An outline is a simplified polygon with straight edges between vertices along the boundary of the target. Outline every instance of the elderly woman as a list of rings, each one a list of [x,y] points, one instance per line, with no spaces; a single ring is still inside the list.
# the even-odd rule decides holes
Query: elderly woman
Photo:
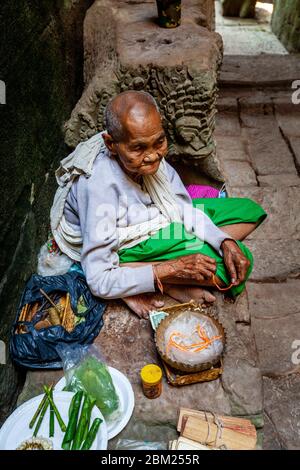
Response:
[[[167,153],[167,140],[155,100],[146,92],[128,91],[117,95],[108,105],[106,111],[107,130],[80,144],[71,155],[62,161],[57,173],[59,186],[51,212],[51,225],[54,237],[62,252],[81,264],[89,286],[94,295],[107,299],[122,298],[137,315],[145,318],[149,311],[163,305],[157,298],[156,291],[164,292],[180,301],[194,300],[212,302],[215,298],[207,288],[229,289],[233,295],[239,294],[244,288],[246,280],[251,272],[253,261],[250,251],[240,242],[255,229],[266,216],[262,208],[251,200],[231,198],[191,200],[178,174],[165,160]]]

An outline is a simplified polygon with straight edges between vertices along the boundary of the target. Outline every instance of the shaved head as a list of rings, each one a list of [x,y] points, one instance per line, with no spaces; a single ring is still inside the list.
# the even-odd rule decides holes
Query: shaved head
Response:
[[[128,132],[127,125],[128,121],[136,121],[143,122],[151,112],[156,111],[159,115],[159,110],[156,101],[149,93],[142,91],[137,91],[129,90],[121,93],[112,99],[108,104],[105,111],[106,130],[115,142],[122,142],[126,137]]]
[[[162,119],[157,105],[153,97],[148,93],[141,91],[126,91],[116,96],[108,103],[105,114],[107,133],[102,134],[105,144],[109,151],[112,158],[116,158],[122,168],[130,177],[139,179],[142,175],[154,174],[158,170],[160,162],[167,154],[167,141],[165,132],[162,125]]]

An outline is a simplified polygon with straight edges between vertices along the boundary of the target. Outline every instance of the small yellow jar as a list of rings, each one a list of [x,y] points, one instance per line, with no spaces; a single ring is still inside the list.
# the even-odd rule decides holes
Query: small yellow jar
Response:
[[[160,396],[162,391],[162,370],[158,365],[154,364],[148,364],[142,368],[140,375],[141,375],[143,391],[145,396],[150,399],[156,398]]]

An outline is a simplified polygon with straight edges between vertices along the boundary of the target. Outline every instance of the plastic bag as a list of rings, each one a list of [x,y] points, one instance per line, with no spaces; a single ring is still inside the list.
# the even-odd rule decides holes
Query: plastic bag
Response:
[[[62,357],[66,381],[65,391],[75,391],[82,390],[96,400],[96,404],[105,418],[115,418],[118,413],[119,403],[119,398],[117,394],[109,371],[105,363],[99,358],[99,353],[95,347],[59,347],[59,353]]]
[[[46,368],[58,369],[62,367],[61,359],[57,351],[58,345],[77,344],[91,344],[98,334],[103,324],[102,318],[106,305],[103,301],[93,296],[90,291],[83,276],[77,272],[71,272],[64,275],[43,277],[35,274],[30,278],[25,287],[18,309],[15,322],[12,328],[10,342],[10,354],[14,362],[29,369]],[[68,292],[70,296],[71,307],[74,313],[77,313],[77,307],[79,299],[83,296],[87,308],[84,313],[85,321],[77,324],[72,332],[68,332],[60,325],[52,326],[38,330],[35,329],[35,325],[40,319],[34,317],[33,321],[18,321],[23,305],[45,300],[40,291],[42,288],[48,295],[54,292],[64,293]],[[21,334],[17,333],[18,329],[22,324],[28,332]]]
[[[126,439],[119,439],[116,445],[115,450],[167,450],[167,444],[163,442],[157,442],[141,441]]]
[[[202,363],[214,361],[221,356],[223,349],[223,343],[217,327],[207,315],[193,315],[193,311],[180,315],[166,328],[164,335],[166,354],[171,360],[193,366]]]
[[[61,275],[67,273],[74,262],[73,260],[59,250],[53,251],[49,251],[48,241],[41,248],[38,257],[38,264],[37,271],[39,275],[44,276],[52,276]]]

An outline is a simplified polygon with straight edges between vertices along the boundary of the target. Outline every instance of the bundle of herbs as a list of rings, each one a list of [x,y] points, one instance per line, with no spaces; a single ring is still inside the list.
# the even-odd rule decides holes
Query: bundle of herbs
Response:
[[[75,326],[84,321],[85,321],[85,314],[88,309],[85,302],[83,295],[80,296],[77,303],[77,312],[75,315],[72,309],[70,299],[69,293],[63,294],[59,292],[53,292],[50,297],[43,289],[39,289],[43,297],[43,301],[33,303],[24,305],[19,316],[18,322],[33,322],[36,330],[40,330],[48,327],[61,325],[66,331],[71,332],[74,330]],[[28,332],[27,331],[26,325],[19,325],[16,332],[20,334]]]

